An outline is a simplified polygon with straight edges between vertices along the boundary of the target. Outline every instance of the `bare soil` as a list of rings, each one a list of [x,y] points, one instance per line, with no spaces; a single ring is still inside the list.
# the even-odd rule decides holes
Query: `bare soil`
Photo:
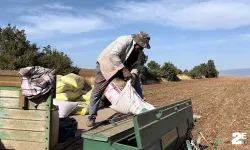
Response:
[[[217,138],[226,141],[221,145],[219,146],[219,150],[245,150],[250,149],[250,77],[220,77],[215,79],[205,79],[189,80],[178,82],[168,82],[160,84],[148,85],[144,86],[145,90],[145,94],[147,101],[157,106],[163,106],[174,102],[180,100],[184,99],[191,98],[193,105],[193,112],[198,115],[202,116],[198,121],[195,127],[194,134],[196,130],[201,132],[205,137],[207,141],[212,142]],[[231,145],[232,135],[233,132],[247,132],[247,140],[245,140],[246,143],[242,145]],[[204,145],[209,145],[203,142]]]
[[[79,70],[79,75],[85,77],[94,77],[95,75],[95,69],[93,69],[81,68],[80,72]]]
[[[215,79],[207,79],[185,80],[178,82],[167,82],[159,84],[144,85],[145,91],[145,96],[148,102],[153,104],[158,107],[167,105],[171,103],[175,102],[179,100],[191,98],[193,105],[193,112],[198,115],[202,116],[198,121],[195,127],[194,136],[196,135],[195,131],[200,131],[205,137],[208,142],[214,142],[216,138],[226,141],[220,147],[219,145],[219,150],[250,150],[250,77],[220,77]],[[234,132],[247,132],[247,140],[245,140],[246,143],[242,145],[231,145],[233,131]],[[89,77],[94,76],[94,69],[81,69],[80,74],[85,77]],[[208,145],[204,141],[203,144]]]

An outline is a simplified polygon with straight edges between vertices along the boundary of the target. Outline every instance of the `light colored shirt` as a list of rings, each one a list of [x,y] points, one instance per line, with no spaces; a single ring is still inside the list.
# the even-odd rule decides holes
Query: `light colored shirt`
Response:
[[[99,62],[101,71],[105,79],[108,80],[114,75],[121,69],[124,67],[124,64],[127,59],[134,48],[134,47],[136,43],[133,39],[131,35],[127,35],[119,37],[118,38],[105,48],[99,56],[97,60]],[[137,62],[130,68],[127,69],[131,69],[131,73],[134,73],[138,75],[138,67],[139,67],[138,63],[141,53],[140,51],[140,53]]]

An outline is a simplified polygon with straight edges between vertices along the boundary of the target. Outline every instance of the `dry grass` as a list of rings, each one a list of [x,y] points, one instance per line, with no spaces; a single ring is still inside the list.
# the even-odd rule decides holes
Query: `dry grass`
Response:
[[[188,76],[183,74],[178,74],[177,77],[178,75],[179,79],[184,80],[191,80],[191,77]]]

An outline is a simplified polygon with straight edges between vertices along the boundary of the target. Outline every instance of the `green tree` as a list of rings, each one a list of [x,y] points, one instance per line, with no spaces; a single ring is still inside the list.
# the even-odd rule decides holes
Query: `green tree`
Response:
[[[150,61],[147,65],[149,69],[154,70],[155,69],[156,70],[160,70],[160,66],[161,67],[159,63],[158,65],[158,63],[154,61]]]
[[[162,77],[166,78],[168,81],[178,81],[180,80],[177,75],[177,71],[175,70],[177,70],[175,66],[170,62],[165,62],[164,65],[162,65],[161,69],[162,73]]]
[[[39,49],[36,44],[32,44],[26,39],[26,35],[24,30],[20,30],[16,28],[16,26],[12,27],[9,23],[6,28],[0,28],[0,69],[5,70],[18,70],[21,68],[31,66],[41,66],[43,67],[56,69],[56,72],[59,74],[75,73],[78,74],[80,69],[77,67],[72,66],[72,62],[70,58],[62,52],[58,52],[56,49],[52,49],[49,45],[43,48],[41,53]]]
[[[189,72],[186,68],[183,72],[183,74],[188,75],[189,75]]]
[[[217,78],[219,73],[217,70],[213,60],[208,60],[207,67],[207,76],[205,77],[210,78]]]
[[[208,73],[207,66],[207,64],[206,63],[202,63],[201,65],[200,63],[199,69],[203,77],[204,75],[206,77]]]
[[[182,74],[183,73],[181,69],[177,69],[177,74]]]
[[[202,78],[203,75],[201,71],[201,66],[199,65],[197,66],[195,66],[191,71],[190,69],[189,76],[193,79],[198,79]]]
[[[80,68],[73,66],[73,62],[71,61],[70,57],[62,52],[57,51],[57,49],[52,49],[50,45],[49,45],[45,47],[44,46],[42,51],[39,55],[39,57],[38,62],[39,66],[43,66],[43,67],[55,69],[57,74],[65,75],[69,73],[73,73],[78,74],[80,70]]]
[[[151,61],[147,64],[149,72],[156,77],[160,77],[161,75],[161,71],[160,67],[161,67],[159,63],[158,65],[158,63],[154,61]]]
[[[37,44],[32,44],[26,39],[26,35],[24,31],[25,30],[20,30],[15,27],[17,26],[11,27],[10,23],[6,28],[0,28],[0,50],[1,48],[0,55],[0,69],[5,70],[15,70],[19,69],[23,67],[36,65],[37,63],[38,53],[38,49],[36,45]]]

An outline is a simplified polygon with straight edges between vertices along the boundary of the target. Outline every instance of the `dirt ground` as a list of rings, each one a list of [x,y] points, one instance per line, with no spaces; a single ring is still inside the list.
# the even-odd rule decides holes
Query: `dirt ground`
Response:
[[[195,114],[203,116],[198,120],[195,129],[201,132],[209,142],[213,142],[217,138],[226,141],[220,147],[219,145],[219,150],[243,150],[250,149],[250,81],[250,77],[220,77],[216,79],[205,79],[189,80],[178,82],[168,82],[160,84],[148,85],[144,85],[146,99],[151,103],[157,106],[161,106],[169,104],[179,100],[191,98],[193,105],[193,110]],[[245,140],[246,143],[242,145],[231,145],[232,135],[233,132],[247,132],[247,140]],[[203,143],[207,146],[209,144]]]

